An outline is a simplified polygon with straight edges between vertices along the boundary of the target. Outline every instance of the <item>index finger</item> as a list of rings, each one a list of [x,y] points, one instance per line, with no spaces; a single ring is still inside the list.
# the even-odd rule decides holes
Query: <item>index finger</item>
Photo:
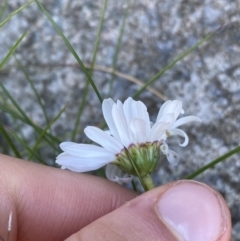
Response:
[[[75,232],[102,216],[110,212],[136,196],[136,193],[101,178],[84,174],[79,174],[37,164],[2,155],[0,155],[0,240],[7,241],[8,231],[8,222],[10,213],[12,212],[12,219],[11,230],[9,233],[9,241],[15,240],[22,241],[63,240]]]

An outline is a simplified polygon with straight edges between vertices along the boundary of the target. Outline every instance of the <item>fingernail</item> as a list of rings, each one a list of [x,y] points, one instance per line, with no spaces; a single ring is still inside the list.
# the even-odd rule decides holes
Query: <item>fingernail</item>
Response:
[[[165,224],[175,235],[179,240],[190,241],[213,241],[218,240],[221,235],[226,231],[226,215],[223,210],[221,201],[217,193],[206,185],[193,181],[180,181],[160,196],[157,202],[157,209],[160,217]]]

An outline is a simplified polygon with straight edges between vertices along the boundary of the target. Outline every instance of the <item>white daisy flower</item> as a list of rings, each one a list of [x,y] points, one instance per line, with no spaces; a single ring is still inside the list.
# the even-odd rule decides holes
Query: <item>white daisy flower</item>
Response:
[[[189,116],[183,117],[177,120],[178,116],[179,117],[180,113],[184,114],[184,110],[182,108],[182,102],[177,100],[167,100],[162,106],[159,111],[156,122],[166,122],[170,123],[170,127],[169,128],[166,132],[165,139],[170,136],[177,135],[184,137],[184,141],[181,145],[179,142],[179,145],[183,147],[187,145],[189,141],[188,137],[186,133],[180,129],[176,128],[178,127],[185,124],[193,121],[200,122],[202,122],[200,118],[196,116]],[[165,141],[161,147],[161,149],[162,153],[166,155],[168,160],[171,164],[176,165],[178,162],[178,154],[175,152],[169,149],[167,144]]]
[[[119,99],[116,103],[111,99],[103,100],[102,109],[105,120],[109,128],[109,131],[104,131],[96,127],[88,126],[84,131],[88,138],[100,146],[89,144],[79,144],[71,142],[64,142],[59,145],[64,152],[58,156],[56,162],[64,168],[78,172],[85,172],[97,169],[111,163],[116,166],[107,166],[106,171],[106,175],[110,180],[118,182],[124,182],[131,181],[132,177],[126,174],[135,175],[139,174],[142,177],[151,173],[155,168],[160,156],[160,149],[167,157],[171,163],[174,158],[173,151],[169,150],[165,141],[169,135],[178,135],[183,136],[185,140],[182,146],[188,145],[188,138],[186,133],[176,127],[192,121],[201,121],[198,117],[192,116],[184,117],[178,120],[177,119],[182,110],[182,103],[179,101],[168,101],[164,103],[159,112],[156,123],[152,125],[150,121],[146,106],[140,101],[134,101],[130,96],[123,104]],[[136,174],[136,167],[138,171]]]
[[[116,166],[112,164],[108,164],[106,167],[106,177],[110,180],[114,182],[116,182],[120,184],[122,184],[124,182],[128,182],[132,181],[132,175],[130,175],[126,173]]]

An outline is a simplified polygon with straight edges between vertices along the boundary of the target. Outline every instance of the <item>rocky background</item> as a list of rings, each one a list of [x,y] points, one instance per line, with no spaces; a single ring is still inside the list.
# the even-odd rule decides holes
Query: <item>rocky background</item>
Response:
[[[194,123],[184,127],[190,138],[190,144],[184,148],[179,147],[178,143],[180,139],[170,142],[171,149],[179,153],[181,160],[177,167],[170,166],[166,159],[162,157],[159,168],[154,177],[158,184],[182,178],[216,158],[239,145],[240,140],[240,1],[229,0],[203,1],[191,0],[169,1],[145,0],[131,1],[123,0],[116,1],[110,0],[108,2],[96,64],[105,67],[103,71],[94,71],[93,78],[102,95],[108,97],[111,76],[106,68],[111,68],[121,25],[127,8],[128,14],[116,69],[121,72],[135,77],[144,82],[148,80],[173,60],[208,34],[220,28],[215,36],[177,64],[154,83],[152,87],[163,94],[168,99],[182,100],[186,115],[198,115],[202,120],[202,124]],[[86,78],[62,40],[34,2],[26,9],[10,20],[4,27],[0,28],[0,60],[4,57],[8,50],[26,29],[27,34],[24,40],[17,50],[16,55],[28,72],[45,104],[50,119],[54,117],[65,104],[69,102],[67,110],[57,122],[52,131],[60,138],[73,129],[77,111],[82,99],[86,82]],[[81,0],[64,0],[54,1],[42,0],[41,2],[53,17],[73,46],[83,62],[89,65],[92,57],[103,1]],[[221,192],[227,201],[231,210],[233,226],[233,236],[236,241],[240,239],[240,157],[238,153],[195,179],[209,184]],[[45,126],[44,118],[41,110],[36,103],[36,99],[23,73],[19,68],[15,61],[12,57],[0,72],[1,80],[32,119],[40,125]],[[91,87],[87,99],[87,104],[81,119],[80,130],[87,125],[99,125],[102,116],[100,103]],[[139,89],[139,85],[116,75],[110,96],[114,99],[125,99]],[[146,89],[138,98],[148,106],[151,117],[155,120],[159,107],[165,101]],[[25,0],[9,0],[5,13],[5,17],[26,2]],[[14,128],[14,123],[8,115],[0,113],[1,121]],[[32,132],[28,127],[22,125],[21,132],[29,137],[31,142]],[[46,157],[50,162],[54,162],[54,156],[45,150]],[[86,141],[85,137],[79,133],[77,141]]]

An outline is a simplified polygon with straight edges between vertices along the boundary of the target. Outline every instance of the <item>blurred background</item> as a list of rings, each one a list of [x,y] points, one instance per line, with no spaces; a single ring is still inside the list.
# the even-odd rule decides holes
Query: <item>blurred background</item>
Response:
[[[234,148],[240,145],[240,1],[229,0],[203,1],[191,0],[168,1],[146,0],[108,0],[94,69],[92,77],[103,98],[119,99],[123,101],[140,89],[141,84],[149,80],[172,61],[210,33],[216,31],[214,36],[180,61],[152,84],[150,90],[145,90],[136,98],[144,102],[148,108],[152,120],[155,121],[160,106],[168,99],[177,99],[182,101],[186,115],[196,115],[202,119],[202,123],[192,123],[183,127],[189,136],[190,142],[184,149],[177,144],[183,140],[174,138],[168,145],[180,155],[180,164],[175,167],[170,166],[165,157],[161,158],[158,170],[154,175],[155,182],[159,185],[174,180],[183,178],[197,169]],[[86,95],[86,100],[78,127],[78,133],[73,139],[77,142],[88,142],[82,131],[88,125],[102,126],[103,120],[100,103],[91,85],[86,92],[87,79],[70,51],[36,3],[32,3],[0,28],[0,59],[4,58],[17,39],[27,30],[27,33],[21,44],[6,64],[0,70],[0,80],[30,118],[38,125],[43,127],[47,124],[42,110],[37,103],[36,97],[26,77],[30,78],[43,102],[47,115],[51,121],[68,102],[68,107],[51,128],[51,133],[63,141],[70,140],[79,108]],[[60,0],[56,1],[40,0],[73,46],[87,68],[91,65],[102,10],[105,1],[81,0]],[[195,178],[214,187],[225,197],[231,210],[233,226],[233,236],[236,241],[240,239],[240,155],[236,154]],[[8,114],[1,110],[0,120],[5,126],[24,138],[30,145],[34,145],[35,134],[31,127],[15,120]],[[1,21],[27,1],[21,0],[9,0],[5,6],[2,0],[0,5],[4,11]],[[57,154],[46,145],[42,145],[38,150],[47,162],[52,166]],[[1,152],[8,154],[13,153],[0,133]],[[7,98],[1,93],[0,101],[3,105],[8,103]],[[24,157],[24,147],[22,153]]]

